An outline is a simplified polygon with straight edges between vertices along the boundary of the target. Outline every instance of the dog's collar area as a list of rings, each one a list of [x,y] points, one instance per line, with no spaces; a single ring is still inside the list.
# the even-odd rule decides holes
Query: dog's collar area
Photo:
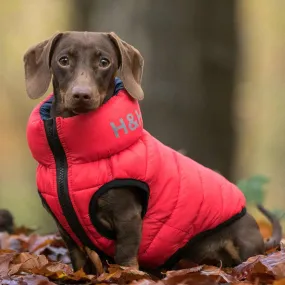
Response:
[[[51,106],[53,100],[51,96],[37,106],[32,113],[29,119],[27,131],[27,135],[30,148],[36,160],[43,165],[49,165],[51,161],[50,153],[46,143],[46,135],[42,127],[46,121],[52,121],[54,130],[51,135],[55,135],[55,130],[57,130],[58,136],[66,152],[67,156],[75,164],[92,162],[107,158],[122,151],[123,150],[129,148],[143,136],[143,122],[139,104],[137,100],[134,100],[124,89],[118,91],[117,95],[112,97],[103,105],[95,111],[67,118],[58,117],[42,120],[43,110],[48,117],[48,107],[42,108],[42,115],[40,111],[43,104]]]
[[[53,101],[54,101],[54,96],[52,96],[43,104],[42,105],[40,109],[40,115],[42,120],[46,120],[50,119],[50,113]],[[119,91],[124,89],[124,86],[122,81],[120,78],[116,77],[115,80],[115,88],[114,93],[112,97],[115,96],[119,93]]]

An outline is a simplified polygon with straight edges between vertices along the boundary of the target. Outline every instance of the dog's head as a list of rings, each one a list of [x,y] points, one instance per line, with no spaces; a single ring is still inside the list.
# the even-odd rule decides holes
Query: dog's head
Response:
[[[114,33],[76,32],[56,33],[52,38],[51,38],[40,43],[30,48],[24,56],[25,76],[27,93],[30,98],[36,99],[44,95],[48,88],[52,78],[55,95],[56,107],[59,111],[67,110],[75,114],[84,113],[96,109],[107,99],[112,96],[115,84],[114,79],[117,74],[123,82],[126,89],[131,96],[138,100],[142,100],[144,96],[141,86],[141,82],[143,70],[143,58],[138,50],[122,40]]]

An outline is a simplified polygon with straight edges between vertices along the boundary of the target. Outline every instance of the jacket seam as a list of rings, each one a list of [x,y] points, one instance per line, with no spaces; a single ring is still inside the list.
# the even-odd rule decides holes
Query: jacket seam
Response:
[[[224,216],[224,191],[223,191],[225,183],[221,183],[220,186],[221,190],[220,188],[221,192],[221,215]]]
[[[190,233],[182,229],[180,229],[174,226],[170,225],[167,224],[162,221],[161,221],[158,219],[151,217],[149,217],[145,216],[145,218],[151,219],[159,223],[161,223],[166,226],[174,229],[185,233],[188,234]]]
[[[148,158],[147,160],[149,150],[146,143],[144,143],[144,142],[140,137],[140,141],[144,144],[147,151],[146,152],[147,155],[145,155],[145,166],[146,164],[145,170],[145,174],[144,179],[146,182],[146,179],[148,171]]]
[[[198,212],[193,220],[193,224],[195,225],[198,218],[199,217],[201,217],[201,211],[204,203],[205,197],[205,193],[203,180],[202,175],[199,168],[197,170],[201,185],[202,195],[203,195],[202,200],[199,207],[199,211]]]
[[[159,234],[166,223],[166,222],[170,220],[177,207],[180,195],[181,187],[181,173],[180,166],[178,162],[176,153],[174,152],[173,151],[173,156],[176,164],[177,166],[177,170],[179,179],[178,180],[179,182],[177,194],[177,198],[176,203],[171,213],[164,223],[153,237],[151,240],[151,241],[143,253],[141,253],[141,255],[145,255],[148,251],[150,247],[156,238]],[[172,226],[168,225],[166,226],[170,227]],[[181,232],[183,232],[182,230]]]

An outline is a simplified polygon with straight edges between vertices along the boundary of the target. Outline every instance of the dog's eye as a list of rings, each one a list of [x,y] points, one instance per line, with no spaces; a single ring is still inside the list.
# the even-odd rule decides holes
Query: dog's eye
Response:
[[[60,65],[63,66],[68,66],[69,64],[69,60],[67,56],[64,56],[60,58],[59,61]]]
[[[106,68],[107,67],[110,65],[110,61],[106,58],[101,58],[99,63],[100,67]]]

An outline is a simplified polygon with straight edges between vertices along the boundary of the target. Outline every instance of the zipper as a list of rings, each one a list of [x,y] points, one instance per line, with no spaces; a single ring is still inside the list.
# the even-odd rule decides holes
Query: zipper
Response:
[[[56,122],[56,118],[51,118],[44,121],[44,126],[47,138],[49,145],[54,157],[56,165],[56,171],[57,191],[58,197],[62,211],[72,231],[84,245],[90,247],[88,248],[94,249],[94,245],[87,235],[80,222],[74,209],[69,195],[68,182],[68,165],[66,155],[59,138],[57,130]],[[98,251],[97,247],[95,250]]]

